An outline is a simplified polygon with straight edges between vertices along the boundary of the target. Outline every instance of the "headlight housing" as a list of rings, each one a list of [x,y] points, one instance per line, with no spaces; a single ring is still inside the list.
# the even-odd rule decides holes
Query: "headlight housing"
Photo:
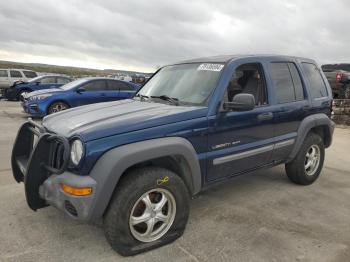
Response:
[[[52,94],[44,94],[40,95],[36,95],[31,98],[31,100],[41,100],[46,98],[52,96]]]
[[[82,158],[84,154],[84,148],[83,143],[78,139],[76,139],[72,142],[71,147],[70,158],[72,163],[77,166]]]

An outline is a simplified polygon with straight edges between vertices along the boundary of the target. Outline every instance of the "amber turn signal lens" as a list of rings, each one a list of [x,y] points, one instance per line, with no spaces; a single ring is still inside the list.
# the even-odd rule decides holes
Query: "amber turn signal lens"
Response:
[[[61,184],[61,186],[62,190],[68,194],[76,196],[86,196],[91,194],[92,193],[92,189],[91,187],[79,188],[73,187],[65,184]]]

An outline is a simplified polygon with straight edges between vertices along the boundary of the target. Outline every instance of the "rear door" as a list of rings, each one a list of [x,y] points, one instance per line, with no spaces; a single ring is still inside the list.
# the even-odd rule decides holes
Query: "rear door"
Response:
[[[269,66],[269,76],[271,80],[274,100],[274,129],[275,145],[272,160],[276,162],[284,160],[288,157],[293,147],[297,135],[297,131],[301,122],[310,112],[311,107],[306,94],[305,84],[302,79],[299,64],[292,60],[287,61],[270,61]]]
[[[136,87],[135,87],[131,84],[126,83],[124,82],[120,82],[120,86],[119,99],[121,99],[132,98],[136,92]]]

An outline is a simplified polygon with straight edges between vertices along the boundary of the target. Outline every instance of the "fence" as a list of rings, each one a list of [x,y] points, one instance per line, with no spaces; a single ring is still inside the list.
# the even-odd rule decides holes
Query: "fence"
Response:
[[[333,103],[333,112],[332,119],[336,124],[341,125],[346,125],[350,126],[350,99],[335,99]]]

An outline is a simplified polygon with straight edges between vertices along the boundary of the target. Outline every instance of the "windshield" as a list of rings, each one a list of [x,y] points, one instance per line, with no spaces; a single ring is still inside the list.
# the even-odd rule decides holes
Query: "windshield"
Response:
[[[69,83],[62,86],[60,88],[64,90],[69,90],[76,87],[77,86],[87,81],[89,79],[83,78],[79,79],[78,79],[74,81],[70,82]]]
[[[193,63],[189,64],[184,64],[168,66],[163,68],[147,82],[143,88],[139,91],[138,95],[146,97],[156,97],[165,96],[176,99],[181,104],[199,105],[200,106],[206,105],[210,96],[216,85],[222,69],[224,66],[223,64],[201,63]]]

